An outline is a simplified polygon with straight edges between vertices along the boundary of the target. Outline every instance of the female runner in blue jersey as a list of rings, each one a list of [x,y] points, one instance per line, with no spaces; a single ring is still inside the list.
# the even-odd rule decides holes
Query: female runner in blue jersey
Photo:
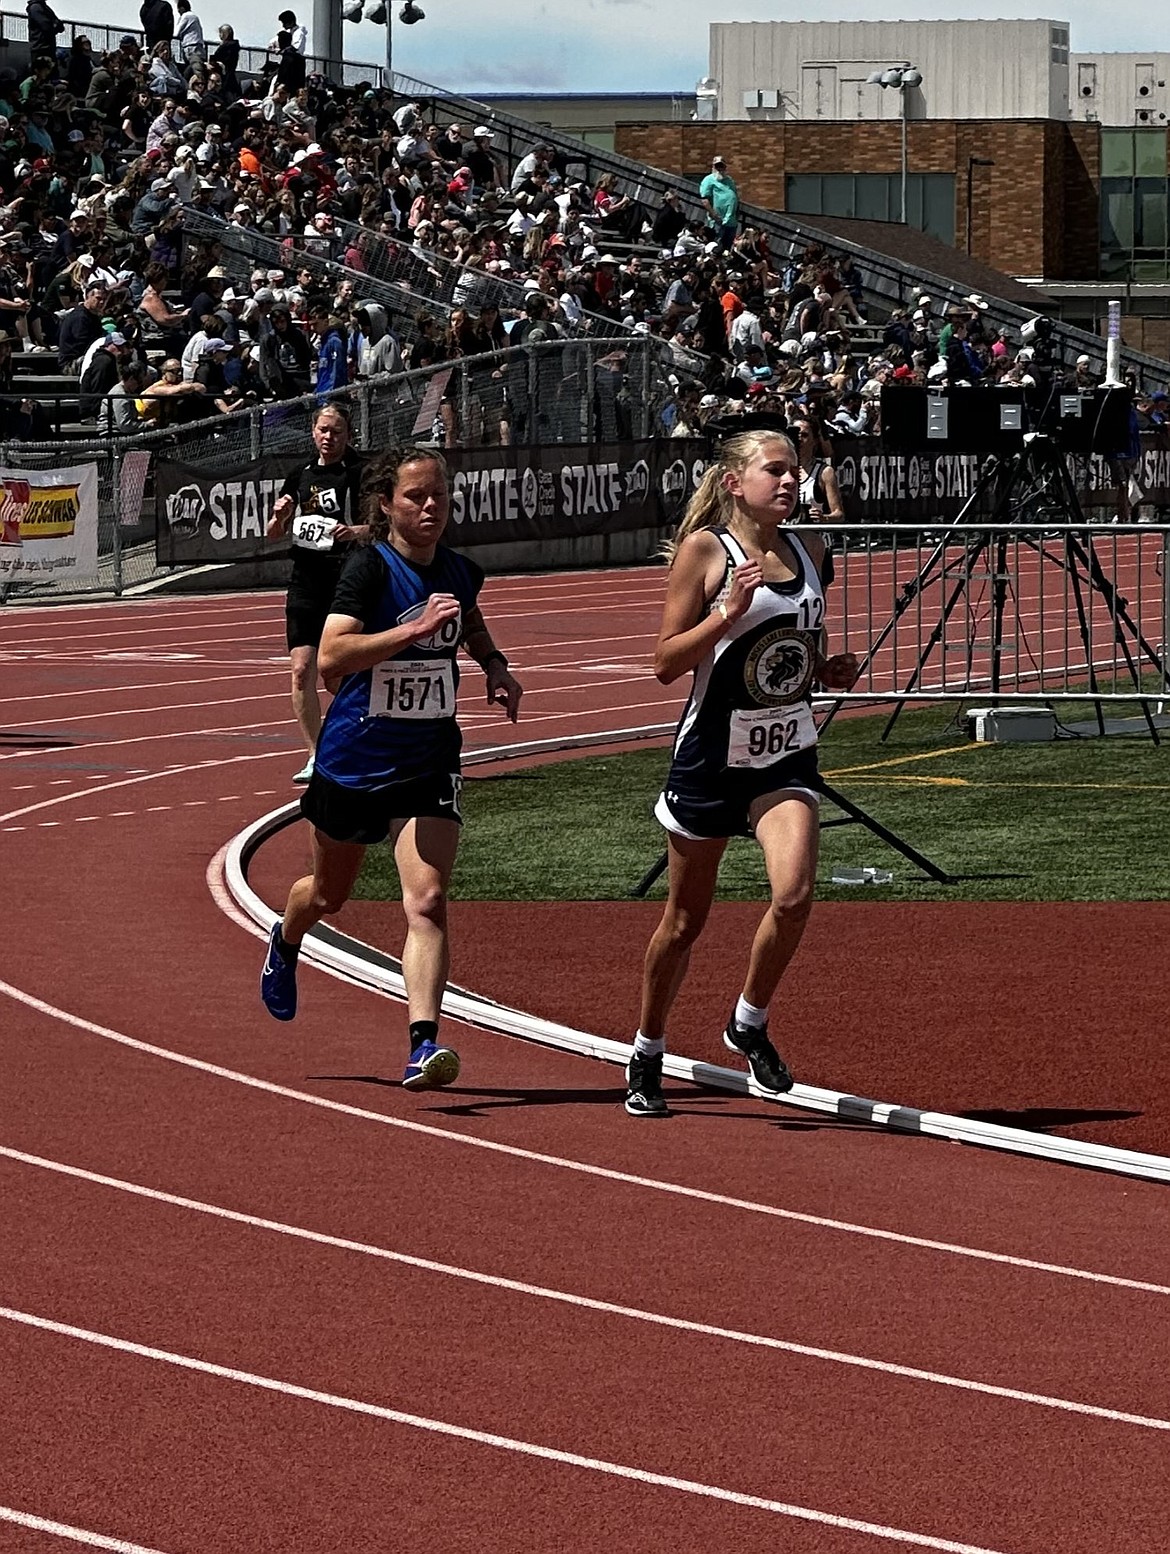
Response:
[[[346,561],[321,638],[318,663],[327,682],[339,683],[317,741],[315,767],[300,808],[313,827],[313,872],[292,885],[282,922],[273,926],[261,986],[263,1001],[273,1017],[290,1021],[297,1011],[296,964],[303,935],[324,916],[338,911],[350,896],[367,846],[391,837],[408,928],[401,962],[408,996],[410,1047],[403,1083],[406,1088],[431,1088],[451,1083],[460,1071],[457,1053],[438,1044],[438,1020],[449,967],[446,896],[458,845],[461,735],[455,717],[459,646],[485,670],[488,703],[498,703],[515,723],[522,690],[496,646],[476,602],[485,577],[478,565],[441,545],[449,513],[448,467],[433,448],[408,447],[381,455],[369,464],[363,484],[364,515],[371,533]]]
[[[757,1085],[776,1094],[791,1089],[793,1078],[767,1035],[767,1009],[800,940],[811,908],[818,848],[817,734],[809,699],[814,680],[827,687],[848,688],[858,676],[853,654],[824,658],[824,542],[817,534],[784,530],[797,508],[800,474],[796,451],[788,437],[772,428],[737,432],[723,443],[688,507],[671,552],[671,569],[654,664],[656,676],[666,685],[693,671],[694,685],[676,731],[670,772],[654,812],[668,834],[669,892],[663,916],[646,952],[640,1022],[627,1072],[626,1112],[643,1118],[669,1115],[661,1085],[666,1019],[685,975],[691,948],[706,922],[726,841],[733,835],[753,835],[764,852],[772,900],[754,937],[743,991],[724,1032],[725,1045],[745,1057]]]

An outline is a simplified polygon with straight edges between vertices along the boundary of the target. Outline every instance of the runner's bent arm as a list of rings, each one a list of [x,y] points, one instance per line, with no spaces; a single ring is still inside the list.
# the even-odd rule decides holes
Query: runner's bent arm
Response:
[[[717,610],[707,611],[708,601],[718,593],[726,568],[726,552],[710,531],[699,531],[685,538],[670,570],[662,623],[654,654],[654,673],[661,683],[668,684],[696,668],[750,605],[752,595],[762,579],[759,563],[751,560],[734,568],[729,594]]]
[[[318,652],[318,664],[323,675],[347,675],[370,668],[435,633],[447,622],[458,617],[460,609],[458,601],[450,594],[433,594],[428,596],[424,610],[416,619],[381,632],[367,633],[361,620],[349,615],[331,614],[326,619]]]

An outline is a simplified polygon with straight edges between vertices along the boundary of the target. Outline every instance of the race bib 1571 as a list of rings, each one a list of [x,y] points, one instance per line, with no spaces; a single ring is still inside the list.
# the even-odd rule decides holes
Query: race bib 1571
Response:
[[[417,659],[391,659],[374,666],[371,672],[369,716],[414,719],[435,719],[452,716],[455,710],[455,690],[453,666],[449,660]]]

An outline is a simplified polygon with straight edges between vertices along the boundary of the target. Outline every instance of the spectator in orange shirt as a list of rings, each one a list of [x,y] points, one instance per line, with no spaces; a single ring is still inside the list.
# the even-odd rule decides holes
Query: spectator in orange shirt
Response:
[[[720,299],[723,313],[725,334],[729,338],[733,323],[744,310],[745,305],[743,300],[744,282],[740,277],[734,276],[728,279],[726,290]]]

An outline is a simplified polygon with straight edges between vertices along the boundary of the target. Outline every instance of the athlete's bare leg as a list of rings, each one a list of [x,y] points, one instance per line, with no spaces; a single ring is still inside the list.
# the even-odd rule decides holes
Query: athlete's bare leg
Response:
[[[813,899],[819,843],[818,809],[813,800],[791,792],[782,792],[759,799],[750,809],[756,837],[764,853],[771,892],[771,903],[755,934],[743,994],[746,1001],[758,1008],[767,1008],[805,930]]]
[[[401,881],[403,906],[407,922],[407,934],[402,956],[403,974],[407,989],[409,1021],[439,1021],[443,994],[449,973],[449,950],[447,916],[447,888],[458,848],[460,828],[457,822],[431,816],[396,822],[392,830],[395,860]]]
[[[322,721],[322,717],[318,685],[317,652],[315,647],[301,646],[290,650],[292,705],[303,739],[310,754],[314,752]]]
[[[656,1040],[664,1036],[666,1018],[686,975],[691,947],[704,927],[713,897],[719,865],[727,843],[725,839],[694,841],[667,833],[670,889],[661,920],[647,947],[644,965],[642,1000],[639,1028],[645,1039]]]
[[[363,844],[337,842],[314,827],[313,832],[313,873],[297,880],[290,890],[282,926],[282,937],[288,945],[298,946],[304,935],[323,917],[338,912],[349,898],[366,850]]]

